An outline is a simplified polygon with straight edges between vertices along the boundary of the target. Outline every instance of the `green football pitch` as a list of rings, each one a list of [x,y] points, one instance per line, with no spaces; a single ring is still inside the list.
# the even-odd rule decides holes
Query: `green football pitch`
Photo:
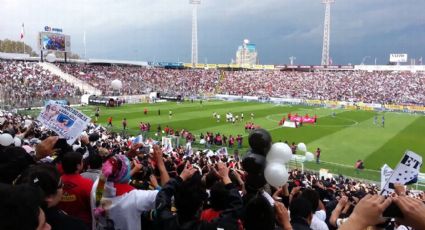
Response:
[[[197,136],[197,143],[201,133],[211,132],[223,134],[227,136],[240,134],[244,135],[242,153],[248,149],[247,133],[244,128],[246,122],[251,121],[250,113],[254,114],[253,122],[271,133],[273,142],[281,142],[285,141],[298,143],[302,142],[306,144],[309,151],[314,153],[317,147],[322,148],[321,164],[311,163],[306,163],[305,167],[317,170],[321,168],[329,169],[331,173],[348,175],[373,180],[379,180],[379,169],[385,163],[394,168],[406,150],[411,150],[425,157],[425,116],[391,112],[379,113],[371,111],[353,111],[315,107],[284,105],[277,105],[265,103],[210,101],[205,101],[201,104],[196,100],[194,103],[189,102],[179,103],[135,104],[112,108],[100,107],[100,115],[99,122],[106,126],[108,117],[113,116],[114,131],[121,132],[122,128],[121,122],[123,118],[127,119],[130,134],[134,135],[139,133],[139,122],[147,122],[151,124],[151,137],[155,138],[154,134],[159,124],[163,129],[166,125],[177,130],[186,129]],[[279,126],[279,120],[289,113],[303,115],[318,116],[318,121],[316,125],[307,124],[299,128],[284,128]],[[244,114],[244,121],[233,124],[225,122],[225,115],[228,111],[236,115]],[[354,163],[360,159],[364,160],[366,169],[358,174],[353,169]],[[88,106],[79,108],[94,120],[95,106]],[[221,114],[221,121],[217,122],[213,117],[214,112]],[[381,116],[385,116],[385,127],[381,126]],[[378,124],[374,124],[374,115],[378,116]],[[145,107],[148,111],[146,116],[143,112]],[[173,116],[168,116],[171,109]],[[160,109],[161,115],[157,115]],[[332,116],[333,111],[336,115]]]

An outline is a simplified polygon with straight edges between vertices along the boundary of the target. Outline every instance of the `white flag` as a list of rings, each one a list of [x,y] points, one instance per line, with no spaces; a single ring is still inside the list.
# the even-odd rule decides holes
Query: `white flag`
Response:
[[[405,153],[400,162],[396,167],[388,180],[381,191],[381,195],[386,195],[390,193],[390,187],[393,187],[394,184],[397,183],[404,185],[412,184],[417,182],[419,173],[420,172],[420,168],[422,164],[422,157],[414,152],[408,150]]]
[[[228,155],[227,148],[228,147],[223,147],[219,149],[214,153],[217,155],[223,155],[227,156]]]
[[[381,191],[382,191],[386,183],[389,179],[393,172],[393,171],[387,164],[383,164],[385,165],[381,167]]]

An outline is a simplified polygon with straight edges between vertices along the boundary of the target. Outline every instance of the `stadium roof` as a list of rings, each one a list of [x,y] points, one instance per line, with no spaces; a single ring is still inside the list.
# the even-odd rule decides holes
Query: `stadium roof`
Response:
[[[98,59],[89,59],[88,58],[87,63],[91,64],[94,63],[112,64],[123,64],[130,65],[147,66],[145,67],[149,66],[148,63],[149,62],[142,61],[138,61],[120,60],[116,60]],[[84,60],[80,60],[83,61],[84,63]]]

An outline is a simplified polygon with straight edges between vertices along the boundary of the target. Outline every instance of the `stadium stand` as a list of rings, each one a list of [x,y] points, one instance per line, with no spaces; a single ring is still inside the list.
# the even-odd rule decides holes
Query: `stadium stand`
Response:
[[[104,94],[111,93],[110,81],[117,78],[123,82],[122,94],[127,95],[141,94],[153,91],[190,96],[221,93],[222,94],[267,97],[278,97],[325,100],[334,100],[356,102],[392,104],[411,104],[424,105],[425,101],[425,73],[397,72],[337,71],[308,72],[288,71],[226,71],[221,73],[217,70],[188,69],[184,70],[152,69],[128,66],[108,66],[73,64],[61,64],[60,68],[66,72],[81,79],[102,90]]]
[[[58,76],[46,71],[35,62],[10,61],[0,60],[0,99],[6,103],[16,108],[22,107],[37,106],[43,105],[43,100],[54,99],[66,99],[75,102],[82,93],[79,89],[69,84]]]

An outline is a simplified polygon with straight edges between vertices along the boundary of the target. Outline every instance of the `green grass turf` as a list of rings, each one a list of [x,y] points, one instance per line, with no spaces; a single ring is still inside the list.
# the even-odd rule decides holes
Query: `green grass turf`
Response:
[[[114,131],[121,131],[121,119],[127,118],[129,126],[129,133],[134,134],[139,133],[138,123],[143,122],[151,122],[151,131],[156,131],[159,123],[163,129],[166,125],[177,130],[186,129],[199,137],[200,133],[211,132],[224,134],[227,136],[240,134],[244,135],[243,153],[248,149],[247,134],[244,129],[245,122],[251,121],[250,114],[254,113],[254,123],[270,131],[274,142],[285,141],[298,143],[303,141],[307,146],[309,151],[313,153],[318,146],[322,149],[322,164],[318,165],[311,163],[306,163],[307,167],[312,169],[327,168],[333,173],[337,173],[375,180],[379,180],[379,169],[385,162],[393,168],[398,163],[405,150],[409,149],[425,157],[425,116],[397,113],[378,113],[370,111],[352,111],[302,106],[277,105],[264,103],[241,102],[205,101],[202,105],[198,102],[193,103],[187,102],[179,104],[169,102],[165,103],[126,105],[114,108],[101,107],[101,114],[99,122],[106,126],[106,121],[109,116],[113,116]],[[307,113],[311,116],[318,114],[318,125],[307,124],[298,129],[284,128],[278,126],[278,121],[289,113],[303,115]],[[245,121],[234,124],[225,123],[225,115],[228,111],[236,115],[244,114]],[[353,169],[354,162],[359,159],[364,159],[367,170],[357,174]],[[79,108],[94,119],[94,105]],[[373,124],[375,114],[378,114],[378,123],[380,124],[382,115],[385,115],[385,128]],[[212,116],[213,112],[221,114],[221,122],[217,122]],[[173,110],[173,116],[169,119],[168,110]],[[143,114],[144,107],[148,109],[148,115]],[[335,117],[331,116],[332,112],[336,113]],[[160,108],[161,115],[157,116]],[[153,136],[153,132],[149,135]]]

